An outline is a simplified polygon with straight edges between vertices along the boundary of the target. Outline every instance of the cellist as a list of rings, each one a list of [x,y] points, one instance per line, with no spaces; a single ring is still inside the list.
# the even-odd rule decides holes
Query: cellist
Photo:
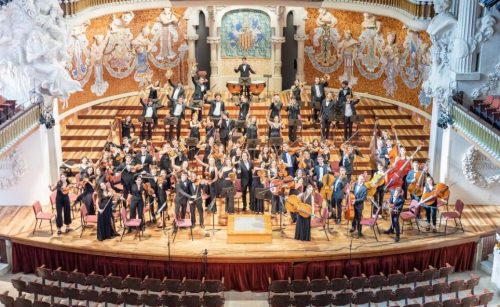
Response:
[[[412,169],[408,173],[405,179],[405,184],[406,188],[416,181],[417,174],[421,172],[419,166],[419,162],[415,160],[412,163]],[[419,201],[420,197],[412,193],[410,196],[411,200],[415,200]],[[407,191],[405,191],[404,194],[404,199],[408,198],[407,197]]]
[[[332,190],[331,201],[332,211],[334,211],[334,217],[336,221],[336,225],[341,223],[342,209],[342,201],[345,196],[345,188],[348,182],[346,173],[346,169],[343,167],[339,167],[339,176],[336,177],[334,182],[332,186]]]
[[[295,233],[294,239],[304,241],[311,241],[311,216],[306,218],[301,216],[300,214],[296,214],[297,217]],[[299,197],[303,203],[305,203],[313,208],[314,197],[313,196],[313,186],[309,184],[306,189],[304,193],[299,194]]]

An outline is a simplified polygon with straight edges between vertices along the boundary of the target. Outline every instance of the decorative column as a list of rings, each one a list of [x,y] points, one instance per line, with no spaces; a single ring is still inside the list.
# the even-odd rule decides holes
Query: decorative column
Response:
[[[271,88],[274,92],[278,92],[281,91],[281,87],[282,77],[281,73],[282,61],[281,59],[282,57],[281,53],[282,45],[285,41],[285,37],[272,37],[272,40],[274,48],[274,67],[272,81],[273,79],[273,85]]]
[[[304,49],[305,41],[309,38],[304,34],[296,34],[295,33],[294,38],[297,42],[297,66],[296,79],[301,80],[299,81],[304,82],[305,78],[304,65]]]
[[[194,85],[191,80],[191,72],[192,74],[191,68],[193,64],[197,62],[196,60],[195,47],[195,42],[198,40],[199,36],[198,34],[192,34],[187,36],[186,38],[188,42],[188,63],[189,67],[188,67],[190,75],[188,77],[189,83],[191,88],[194,88]]]
[[[211,72],[210,77],[210,81],[211,87],[212,85],[217,83],[216,77],[219,75],[218,64],[218,50],[220,43],[220,37],[216,37],[210,36],[211,37],[207,37],[207,43],[210,44],[210,52],[211,56],[210,61]]]
[[[454,43],[453,50],[455,59],[453,68],[457,74],[466,74],[474,72],[475,58],[475,45],[476,23],[477,17],[478,1],[474,0],[460,0],[459,7],[457,29],[456,36],[453,43]]]

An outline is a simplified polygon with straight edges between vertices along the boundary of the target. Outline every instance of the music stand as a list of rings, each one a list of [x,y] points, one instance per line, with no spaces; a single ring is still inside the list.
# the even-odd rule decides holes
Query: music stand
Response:
[[[233,210],[234,208],[234,196],[236,195],[236,191],[235,187],[224,187],[221,192],[220,195],[220,197],[229,198],[233,198]],[[238,212],[240,212],[239,205],[239,201],[238,204]]]
[[[215,229],[215,215],[214,206],[216,206],[216,201],[217,197],[213,198],[215,199],[212,199],[210,204],[209,205],[206,209],[207,214],[209,212],[213,213],[212,214],[212,237],[215,238],[215,233],[216,231],[220,231],[222,229]]]
[[[236,124],[234,125],[236,129],[245,129],[246,127],[246,121],[244,120],[236,120],[234,123]]]
[[[272,137],[270,138],[269,139],[269,146],[272,146],[274,149],[276,153],[278,153],[277,148],[281,149],[281,147],[283,143],[283,138],[281,137]]]
[[[248,150],[250,154],[252,159],[254,159],[255,153],[257,150],[257,146],[259,145],[260,141],[259,139],[247,139],[246,142],[247,146],[247,150]]]
[[[272,197],[272,194],[269,188],[255,188],[255,198],[264,201],[271,201]]]

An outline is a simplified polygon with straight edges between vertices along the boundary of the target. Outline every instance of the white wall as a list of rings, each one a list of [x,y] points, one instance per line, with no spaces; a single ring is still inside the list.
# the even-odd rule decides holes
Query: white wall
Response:
[[[447,173],[443,174],[445,178],[445,182],[451,186],[450,203],[454,203],[456,199],[462,199],[466,204],[489,205],[500,205],[500,184],[495,185],[488,188],[482,188],[474,185],[469,182],[464,175],[462,169],[462,160],[464,155],[472,144],[452,129],[449,129],[449,154],[445,160],[448,165]],[[487,161],[481,153],[481,158],[476,165],[480,174],[487,176],[497,175],[500,174],[500,168],[496,167],[493,162]]]
[[[48,186],[51,180],[49,156],[48,133],[52,132],[41,126],[15,147],[16,152],[19,156],[20,160],[24,162],[25,168],[24,174],[20,176],[19,181],[7,189],[0,189],[0,206],[29,206],[37,200],[41,200],[42,205],[49,203],[49,196],[50,192]],[[11,164],[6,160],[7,156],[0,157],[0,178],[12,178],[12,170],[8,167]]]

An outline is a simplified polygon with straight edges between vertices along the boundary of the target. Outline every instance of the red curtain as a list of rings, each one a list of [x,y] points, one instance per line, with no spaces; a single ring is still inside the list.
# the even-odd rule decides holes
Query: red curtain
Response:
[[[166,276],[180,279],[184,277],[192,279],[200,279],[204,276],[208,279],[220,279],[224,276],[226,289],[242,291],[268,291],[268,278],[275,279],[286,279],[290,277],[294,279],[317,278],[350,276],[358,276],[363,273],[369,276],[381,272],[388,274],[398,271],[406,272],[416,268],[420,270],[426,269],[430,265],[437,267],[441,267],[448,263],[454,266],[456,271],[463,271],[472,269],[476,246],[474,242],[431,250],[385,256],[361,258],[348,260],[314,261],[297,263],[289,262],[263,263],[209,263],[204,265],[200,262],[173,262],[153,260],[146,260],[89,255],[48,249],[25,245],[14,242],[12,246],[13,256],[13,273],[34,273],[37,267],[44,264],[48,267],[54,269],[59,267],[68,271],[76,269],[87,274],[93,271],[99,274],[106,275],[110,273],[124,277],[129,274],[135,277],[143,278],[147,276],[154,278],[162,278]]]

